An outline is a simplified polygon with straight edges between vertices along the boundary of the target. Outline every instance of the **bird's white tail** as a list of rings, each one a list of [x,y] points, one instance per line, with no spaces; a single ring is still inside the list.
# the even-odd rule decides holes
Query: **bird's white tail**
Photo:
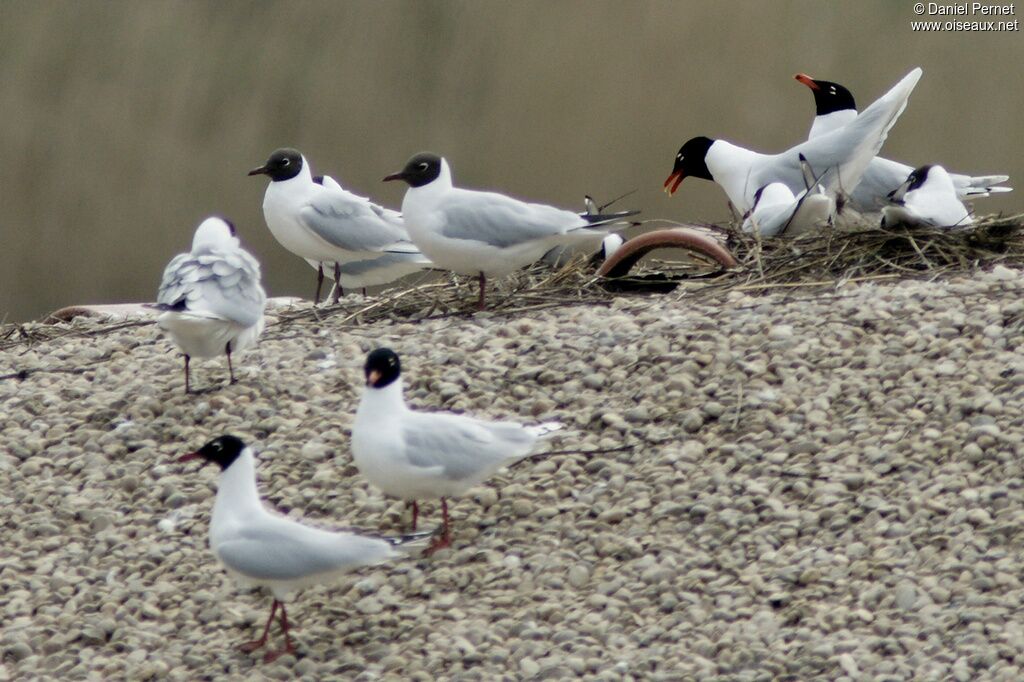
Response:
[[[965,198],[981,198],[986,197],[992,194],[1010,192],[1014,188],[998,185],[1009,180],[1009,175],[990,175],[982,176],[966,177],[966,181],[961,185],[958,181],[960,177],[954,177],[954,182],[957,186],[958,194]]]
[[[539,439],[545,439],[550,437],[555,432],[563,429],[566,427],[562,422],[552,421],[526,427],[527,431],[534,435]]]
[[[432,542],[439,529],[433,529],[435,530],[412,533],[400,536],[390,536],[380,538],[386,541],[401,552],[412,555],[420,553],[427,549]]]

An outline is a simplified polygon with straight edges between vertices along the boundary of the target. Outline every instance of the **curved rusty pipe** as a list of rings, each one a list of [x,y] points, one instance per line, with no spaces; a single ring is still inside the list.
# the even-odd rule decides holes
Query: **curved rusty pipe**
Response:
[[[700,231],[689,228],[672,228],[649,232],[627,241],[608,258],[597,272],[598,277],[615,278],[626,276],[638,261],[651,251],[664,248],[678,248],[703,254],[720,265],[724,269],[735,267],[737,262],[730,252],[715,239]]]

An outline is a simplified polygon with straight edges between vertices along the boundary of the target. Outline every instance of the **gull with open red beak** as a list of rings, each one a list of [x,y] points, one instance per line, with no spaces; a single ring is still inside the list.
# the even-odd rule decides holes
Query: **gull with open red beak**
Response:
[[[822,173],[821,182],[827,186],[837,184],[845,194],[854,189],[904,109],[911,93],[921,76],[921,69],[915,68],[885,94],[846,125],[778,154],[762,154],[727,142],[706,137],[695,137],[686,142],[677,153],[672,171],[664,183],[665,190],[672,195],[686,177],[697,177],[715,182],[724,190],[737,211],[745,214],[754,206],[756,192],[761,188],[776,182],[784,183],[794,195],[807,189],[801,158],[817,173]]]

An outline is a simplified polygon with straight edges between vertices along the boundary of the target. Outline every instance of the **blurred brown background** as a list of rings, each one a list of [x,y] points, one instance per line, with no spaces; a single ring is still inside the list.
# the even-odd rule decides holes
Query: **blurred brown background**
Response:
[[[911,2],[713,2],[540,1],[228,2],[0,0],[0,320],[19,322],[71,303],[153,300],[162,269],[173,254],[188,249],[194,227],[209,213],[225,214],[237,223],[243,242],[262,262],[269,294],[311,296],[313,270],[277,245],[262,222],[261,203],[266,181],[244,175],[278,145],[304,150],[315,171],[329,173],[349,189],[398,207],[403,190],[379,181],[415,152],[428,149],[447,155],[458,183],[579,209],[585,192],[603,199],[639,187],[627,201],[650,217],[716,221],[728,216],[723,193],[708,182],[688,180],[672,201],[659,192],[679,144],[695,134],[709,134],[765,151],[778,151],[805,138],[813,112],[811,95],[791,77],[797,70],[846,84],[865,106],[915,65],[925,74],[885,147],[884,155],[910,163],[939,162],[959,172],[1010,173],[1024,193],[1024,162],[1021,155],[1024,42],[1020,33],[912,33]],[[977,203],[978,212],[1020,212],[1019,193]]]

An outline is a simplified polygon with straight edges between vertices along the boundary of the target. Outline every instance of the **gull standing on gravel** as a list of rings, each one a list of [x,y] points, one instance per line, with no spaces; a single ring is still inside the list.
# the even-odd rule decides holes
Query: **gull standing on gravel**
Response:
[[[388,283],[432,265],[410,242],[400,214],[345,190],[328,176],[315,183],[307,160],[296,149],[282,148],[273,152],[264,165],[249,171],[248,175],[267,175],[271,180],[264,195],[263,210],[268,228],[282,246],[308,261],[318,272],[315,302],[319,302],[325,267],[333,270],[335,282],[334,302],[338,301],[345,285],[344,275],[350,278],[349,283],[362,287]]]
[[[417,247],[439,267],[464,275],[478,275],[480,289],[478,307],[481,311],[485,305],[486,278],[504,276],[539,259],[553,247],[588,242],[596,245],[608,232],[594,228],[621,220],[619,216],[580,214],[546,205],[525,202],[497,193],[471,190],[454,187],[448,162],[436,154],[425,152],[414,155],[402,170],[385,177],[384,181],[403,180],[409,187],[402,202],[402,211],[409,234]]]
[[[948,227],[969,225],[974,222],[967,209],[961,201],[950,175],[940,165],[925,165],[913,171],[899,187],[890,194],[890,198],[896,205],[885,206],[882,210],[882,227],[897,225]]]
[[[450,525],[446,498],[460,495],[488,478],[497,471],[530,455],[538,441],[563,426],[555,422],[528,427],[512,422],[492,422],[450,413],[423,413],[410,410],[404,401],[399,356],[390,349],[382,348],[368,354],[364,369],[366,384],[352,429],[352,451],[356,466],[367,480],[386,494],[411,502],[413,530],[418,520],[418,499],[441,499],[443,520],[441,533],[427,552],[451,545]]]
[[[219,465],[221,472],[210,525],[209,540],[212,551],[228,573],[244,586],[268,587],[273,596],[272,608],[261,637],[239,647],[247,653],[266,645],[270,627],[278,610],[286,647],[265,653],[264,662],[269,663],[283,654],[295,652],[289,633],[290,627],[284,603],[294,592],[311,585],[328,583],[346,573],[358,568],[401,558],[422,548],[429,533],[395,538],[372,537],[345,532],[332,532],[305,525],[268,510],[260,499],[255,478],[255,462],[252,450],[240,439],[231,435],[225,435],[208,442],[198,451],[182,456],[179,461],[201,460]]]
[[[163,311],[157,318],[158,326],[169,334],[185,357],[185,392],[190,392],[190,357],[212,357],[226,353],[229,368],[230,382],[235,383],[231,358],[233,353],[254,345],[264,327],[264,311],[266,295],[260,283],[261,274],[258,261],[239,245],[233,224],[221,218],[211,217],[203,221],[195,232],[191,252],[176,255],[165,269],[158,293],[156,309]]]
[[[808,139],[831,132],[853,121],[858,115],[853,95],[848,89],[838,83],[815,79],[805,74],[796,74],[795,79],[809,88],[814,96],[816,112],[809,134]],[[877,211],[888,203],[888,195],[902,183],[913,170],[911,166],[882,158],[875,157],[850,197],[852,207],[861,212]],[[960,174],[949,174],[960,201],[987,197],[991,194],[1013,191],[1011,187],[997,186],[1009,179],[1008,175],[969,176]]]
[[[889,91],[847,124],[829,133],[821,135],[779,154],[761,154],[724,141],[701,137],[692,138],[681,147],[675,159],[673,170],[664,183],[665,190],[670,194],[674,193],[684,178],[691,176],[713,181],[721,186],[738,212],[745,213],[753,207],[754,195],[759,188],[774,182],[782,182],[795,194],[806,189],[800,157],[804,157],[813,169],[827,171],[822,181],[831,185],[833,176],[843,192],[848,193],[855,189],[863,174],[880,149],[888,133],[904,109],[908,99],[922,73],[920,68],[915,68]]]
[[[383,255],[374,255],[367,259],[338,264],[335,272],[336,282],[328,296],[337,301],[343,290],[361,289],[365,297],[367,287],[389,284],[404,275],[432,266],[429,262],[410,241],[394,243]],[[338,183],[329,176],[314,176],[313,181],[321,185],[344,191]],[[402,221],[401,214],[391,209],[383,208],[384,214],[392,221]],[[320,264],[310,260],[309,264],[318,271],[318,278],[322,272]],[[338,281],[342,287],[338,291]]]

